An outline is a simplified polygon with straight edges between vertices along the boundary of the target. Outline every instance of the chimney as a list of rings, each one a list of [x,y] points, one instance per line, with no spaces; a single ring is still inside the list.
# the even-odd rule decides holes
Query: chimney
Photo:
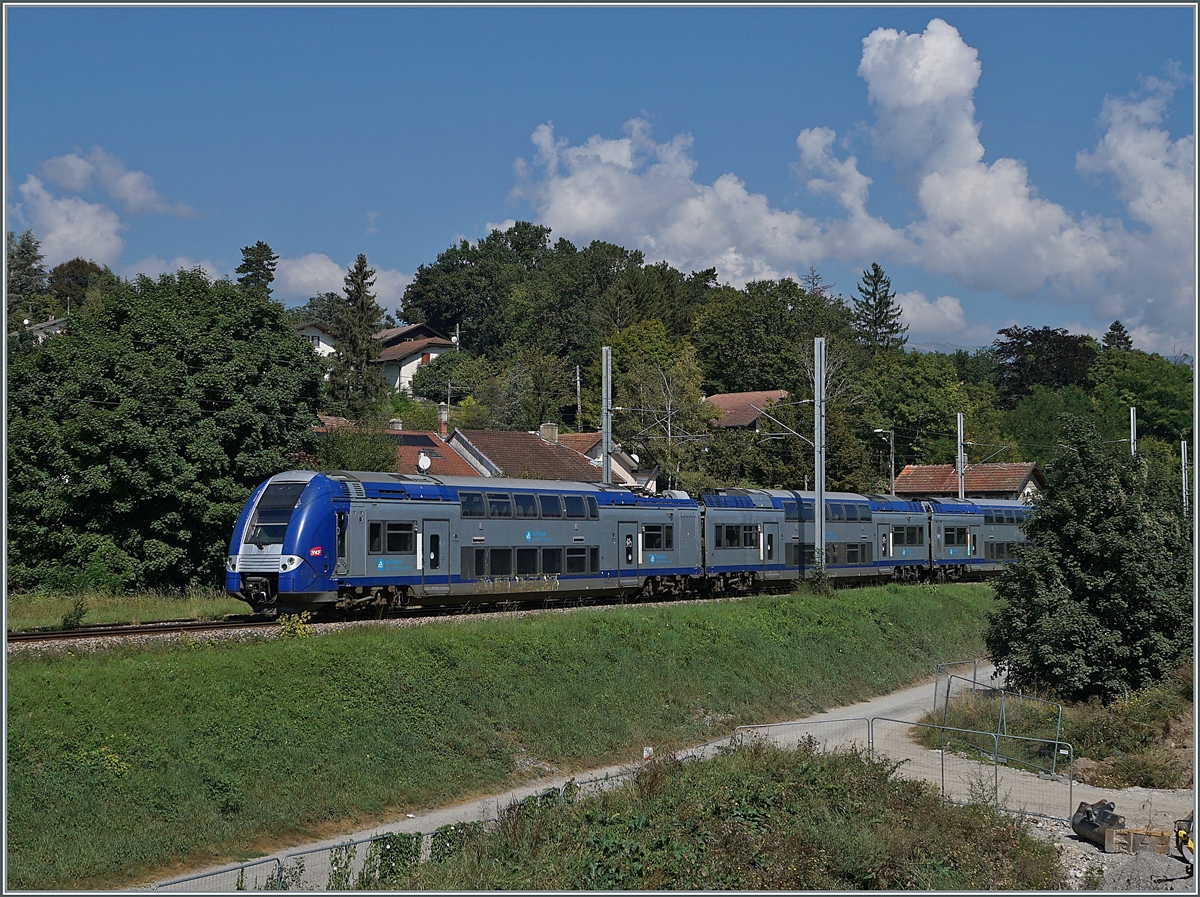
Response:
[[[448,435],[449,405],[444,402],[438,403],[438,434],[442,439],[446,439]]]
[[[558,444],[558,425],[555,423],[543,423],[540,427],[539,434],[541,438],[552,444]]]
[[[388,421],[387,429],[398,431],[403,430],[403,419],[393,418]]]

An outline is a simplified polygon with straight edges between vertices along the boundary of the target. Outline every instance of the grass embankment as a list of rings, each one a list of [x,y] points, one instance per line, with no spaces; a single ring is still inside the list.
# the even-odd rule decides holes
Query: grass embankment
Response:
[[[175,619],[219,620],[228,614],[247,614],[251,608],[244,602],[227,597],[223,590],[191,590],[181,595],[152,592],[125,595],[102,593],[28,593],[6,596],[6,629],[14,631],[59,628],[65,617],[77,612],[77,602],[82,601],[83,612],[75,621],[77,625],[95,625],[109,623],[142,623]]]
[[[1058,707],[1035,701],[1022,702],[1010,694],[1004,702],[1004,721],[1002,725],[1000,697],[985,695],[967,696],[951,701],[946,714],[946,726],[981,732],[1002,732],[1007,735],[1066,742],[1073,748],[1075,779],[1100,787],[1185,788],[1192,784],[1193,666],[1189,664],[1177,670],[1163,682],[1131,693],[1106,705],[1097,700],[1062,705],[1061,734],[1056,734]],[[1031,768],[1047,765],[1054,745],[1025,742],[1016,737],[1000,739],[999,751],[1016,762],[1026,761]],[[992,739],[961,735],[956,737],[968,751],[967,743],[991,753]],[[939,748],[939,730],[918,730],[922,744]],[[922,721],[942,725],[942,710],[926,716]]]
[[[531,778],[535,759],[567,772],[639,758],[643,744],[667,751],[728,733],[739,724],[791,718],[863,699],[930,674],[935,661],[977,656],[993,594],[987,586],[887,586],[820,595],[758,596],[743,601],[614,608],[496,620],[457,619],[409,628],[362,626],[327,635],[239,644],[195,641],[74,656],[12,657],[8,667],[8,888],[112,887],[302,842],[311,836],[372,825],[384,817],[495,791]]]
[[[949,891],[1008,889],[1036,890],[1063,887],[1056,848],[1027,834],[1016,820],[990,808],[945,806],[929,784],[897,778],[895,764],[870,760],[857,751],[818,752],[811,741],[789,751],[754,742],[699,764],[659,758],[638,770],[632,782],[598,795],[552,802],[531,800],[507,808],[494,827],[465,827],[455,850],[421,865],[410,865],[361,884],[371,889],[426,890],[626,890],[630,889],[785,890],[935,889]]]

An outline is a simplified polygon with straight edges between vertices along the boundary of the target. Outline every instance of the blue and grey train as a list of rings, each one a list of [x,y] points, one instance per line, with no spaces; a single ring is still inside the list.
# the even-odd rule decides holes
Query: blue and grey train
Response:
[[[236,522],[226,562],[226,591],[260,612],[342,611],[512,602],[538,598],[573,600],[592,598],[742,593],[761,588],[780,588],[813,575],[815,558],[814,493],[788,490],[728,489],[693,497],[680,490],[645,496],[622,486],[530,479],[411,476],[385,473],[292,471],[275,475],[254,490]],[[910,501],[888,496],[835,492],[825,494],[826,575],[835,581],[984,577],[1001,569],[1024,537],[1020,527],[1028,508],[1020,502],[941,499]]]

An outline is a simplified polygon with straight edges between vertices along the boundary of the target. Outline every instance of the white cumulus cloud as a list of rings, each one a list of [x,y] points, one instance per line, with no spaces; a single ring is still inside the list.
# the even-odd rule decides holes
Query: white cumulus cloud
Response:
[[[350,265],[340,265],[324,253],[310,253],[297,258],[281,258],[277,263],[273,288],[275,296],[284,301],[294,301],[302,303],[322,292],[342,294],[346,275]],[[405,288],[412,281],[412,277],[397,270],[372,266],[376,272],[373,289],[379,304],[386,311],[396,315]]]
[[[144,172],[128,170],[120,159],[96,145],[86,157],[78,151],[47,160],[41,166],[41,173],[63,190],[79,194],[89,188],[94,179],[107,194],[122,205],[124,215],[134,215],[154,212],[184,216],[191,215],[192,209],[183,202],[172,203],[155,188],[153,178]]]
[[[39,240],[46,264],[51,267],[76,257],[91,259],[102,265],[112,265],[118,260],[124,247],[124,240],[121,234],[127,226],[116,213],[104,205],[88,202],[78,197],[58,197],[49,192],[39,178],[30,174],[18,190],[23,200],[14,210],[15,216],[25,221]]]
[[[966,329],[967,325],[961,302],[955,297],[947,295],[940,296],[934,301],[928,301],[921,291],[911,291],[897,294],[896,299],[902,310],[902,320],[910,327],[909,338],[933,338],[946,339],[961,335]]]
[[[156,256],[150,256],[130,265],[125,269],[124,276],[131,279],[143,274],[153,279],[163,274],[175,274],[181,270],[191,270],[200,267],[208,278],[215,281],[224,278],[233,278],[233,273],[227,269],[223,271],[220,264],[209,259],[197,261],[185,256],[178,256],[166,261]]]

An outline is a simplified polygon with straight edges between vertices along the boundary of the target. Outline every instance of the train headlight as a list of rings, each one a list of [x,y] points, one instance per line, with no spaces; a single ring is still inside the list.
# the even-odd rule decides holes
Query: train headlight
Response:
[[[280,561],[280,567],[281,571],[288,571],[297,567],[301,563],[301,558],[297,556],[281,556]]]
[[[225,567],[228,572],[236,572],[238,556],[236,555],[229,555],[226,559]]]

